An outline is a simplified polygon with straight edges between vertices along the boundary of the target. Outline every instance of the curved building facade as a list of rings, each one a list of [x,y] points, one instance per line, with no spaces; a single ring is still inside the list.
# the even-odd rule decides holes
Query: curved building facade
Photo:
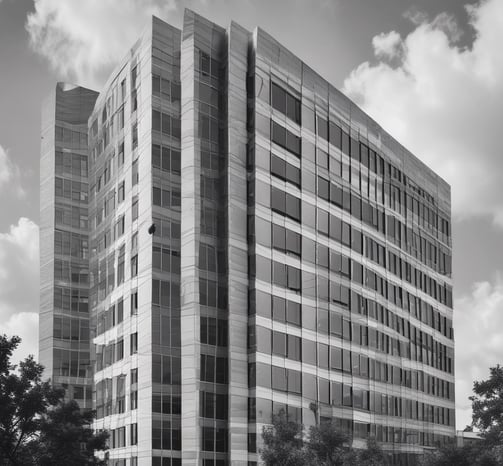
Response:
[[[212,466],[260,464],[261,431],[274,414],[284,409],[289,417],[309,426],[330,418],[351,435],[356,448],[372,435],[382,444],[393,464],[414,465],[422,452],[453,439],[455,434],[450,211],[450,187],[381,128],[356,105],[260,28],[249,32],[233,22],[226,30],[186,9],[182,31],[155,18],[113,74],[87,114],[88,168],[86,190],[89,282],[86,289],[89,297],[93,405],[97,411],[96,428],[111,430],[110,465],[197,465]],[[41,328],[48,329],[52,322],[44,317],[53,304],[42,302]],[[50,247],[43,252],[42,271],[55,253]],[[41,345],[50,353],[52,341],[41,337]],[[51,243],[54,239],[42,229],[42,242]],[[42,186],[53,180],[48,168]]]

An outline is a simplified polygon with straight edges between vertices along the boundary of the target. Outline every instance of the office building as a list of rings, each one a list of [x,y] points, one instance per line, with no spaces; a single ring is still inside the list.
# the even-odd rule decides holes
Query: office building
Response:
[[[45,375],[55,383],[66,387],[68,396],[76,400],[82,408],[92,409],[93,375],[91,364],[91,351],[89,311],[89,239],[88,216],[88,154],[87,145],[88,119],[96,101],[98,93],[80,87],[59,83],[43,104],[40,173],[40,267],[39,360],[45,367]]]
[[[358,107],[259,27],[251,33],[233,22],[226,30],[186,9],[181,31],[155,17],[115,71],[97,98],[88,120],[89,306],[96,428],[111,430],[110,465],[246,465],[260,463],[261,429],[279,409],[308,426],[330,417],[362,447],[367,436],[375,436],[396,464],[414,464],[418,454],[454,438],[454,345],[452,325],[450,186],[398,143]]]

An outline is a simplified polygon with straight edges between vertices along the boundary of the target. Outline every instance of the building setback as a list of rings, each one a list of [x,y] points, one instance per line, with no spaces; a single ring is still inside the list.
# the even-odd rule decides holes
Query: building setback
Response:
[[[41,172],[41,274],[40,355],[49,375],[57,384],[68,384],[68,397],[84,394],[80,404],[88,408],[92,386],[97,429],[111,430],[110,465],[247,465],[260,463],[261,428],[280,410],[307,426],[331,418],[362,447],[367,436],[375,436],[396,464],[413,465],[419,454],[454,437],[454,343],[452,325],[450,186],[386,133],[357,106],[261,29],[249,32],[233,22],[227,30],[186,9],[182,32],[155,17],[98,95],[80,87],[67,92],[61,83],[44,111]],[[70,130],[80,134],[77,146],[67,134]]]

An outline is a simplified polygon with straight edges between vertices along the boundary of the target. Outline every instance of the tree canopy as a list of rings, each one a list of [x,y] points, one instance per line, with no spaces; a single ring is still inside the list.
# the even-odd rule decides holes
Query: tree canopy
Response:
[[[262,459],[267,466],[279,465],[328,466],[383,466],[387,464],[385,456],[377,443],[371,439],[367,442],[367,449],[355,450],[351,447],[350,438],[344,433],[338,430],[335,423],[330,420],[325,420],[314,426],[310,426],[305,441],[303,438],[304,428],[302,424],[290,420],[282,409],[277,415],[273,415],[272,425],[263,427],[262,437],[264,444],[261,454]]]
[[[286,414],[283,410],[277,415],[273,415],[272,426],[265,426],[262,433],[264,444],[264,448],[261,453],[263,460],[267,466],[271,465],[284,466],[302,466],[306,464],[307,456],[303,448],[303,442],[302,438],[303,430],[303,426],[295,422],[288,420]]]
[[[489,369],[490,373],[489,379],[480,381],[475,381],[473,387],[474,395],[470,397],[472,404],[472,425],[479,430],[486,443],[490,445],[503,445],[503,367],[498,365]]]
[[[94,456],[95,450],[106,450],[107,433],[94,434],[90,426],[94,417],[94,412],[81,412],[76,401],[64,402],[64,389],[52,387],[50,381],[42,381],[43,367],[30,356],[20,363],[18,368],[11,363],[12,354],[21,342],[20,338],[16,336],[9,338],[5,335],[0,335],[0,463],[13,466],[48,465],[98,465],[103,464]]]

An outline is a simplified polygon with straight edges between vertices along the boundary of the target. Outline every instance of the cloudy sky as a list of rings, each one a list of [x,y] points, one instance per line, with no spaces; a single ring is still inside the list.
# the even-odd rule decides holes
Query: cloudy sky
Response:
[[[455,319],[458,429],[470,422],[470,393],[473,380],[487,377],[490,364],[503,363],[503,196],[499,186],[503,173],[503,153],[499,139],[503,126],[503,1],[495,0],[427,0],[129,0],[0,0],[0,213],[0,332],[21,335],[24,340],[17,357],[37,352],[39,179],[40,105],[57,80],[72,81],[98,90],[118,58],[126,53],[152,13],[180,28],[184,7],[189,7],[225,27],[232,19],[250,29],[258,24],[358,103],[388,131],[452,185],[453,207]]]

